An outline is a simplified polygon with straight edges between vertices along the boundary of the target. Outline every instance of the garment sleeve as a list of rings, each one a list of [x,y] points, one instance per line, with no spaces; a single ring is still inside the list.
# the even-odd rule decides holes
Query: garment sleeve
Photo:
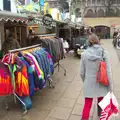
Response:
[[[107,75],[109,83],[109,87],[112,91],[113,89],[112,76],[112,72],[111,65],[109,60],[108,53],[107,51],[104,51],[104,57],[107,65],[107,69],[106,69],[107,71]]]
[[[84,58],[84,54],[81,55],[80,66],[80,75],[82,79],[83,83],[85,79],[85,67]]]

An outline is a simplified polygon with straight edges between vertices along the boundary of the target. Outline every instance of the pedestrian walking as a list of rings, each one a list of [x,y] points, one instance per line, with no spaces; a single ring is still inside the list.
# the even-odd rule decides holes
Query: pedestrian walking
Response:
[[[100,45],[99,39],[95,34],[91,34],[93,35],[90,35],[88,40],[89,42],[89,46],[87,50],[82,53],[81,58],[80,69],[80,73],[83,83],[83,91],[85,99],[84,102],[84,107],[82,113],[82,120],[88,120],[92,104],[94,98],[98,98],[98,103],[102,100],[105,95],[110,91],[112,91],[112,82],[111,71],[111,67],[108,58],[107,51],[103,49]],[[98,66],[100,61],[101,61],[103,52],[105,54],[103,55],[107,65],[106,72],[107,70],[107,75],[109,83],[109,85],[107,86],[105,86],[97,82],[96,78],[96,74],[98,70]],[[100,112],[101,112],[100,108],[98,106],[98,116],[100,116]]]

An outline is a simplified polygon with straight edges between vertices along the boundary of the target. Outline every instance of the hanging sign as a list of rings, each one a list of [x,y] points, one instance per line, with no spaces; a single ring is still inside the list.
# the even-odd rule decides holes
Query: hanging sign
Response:
[[[53,20],[52,16],[50,14],[46,14],[45,16],[44,14],[42,21],[45,26],[47,26],[51,27]]]

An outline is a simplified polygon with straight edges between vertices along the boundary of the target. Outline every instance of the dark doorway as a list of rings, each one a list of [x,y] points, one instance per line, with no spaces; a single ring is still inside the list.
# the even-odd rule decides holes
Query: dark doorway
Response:
[[[95,26],[96,32],[97,35],[102,39],[109,39],[110,37],[110,27],[104,26]]]
[[[3,9],[7,11],[11,11],[11,1],[9,0],[3,0]]]

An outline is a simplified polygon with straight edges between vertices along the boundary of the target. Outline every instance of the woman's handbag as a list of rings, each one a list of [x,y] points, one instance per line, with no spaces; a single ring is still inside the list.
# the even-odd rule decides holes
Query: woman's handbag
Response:
[[[107,74],[107,64],[104,58],[104,51],[103,49],[102,55],[102,59],[99,63],[99,65],[98,70],[96,74],[96,78],[97,82],[105,86],[108,86],[109,84]]]

